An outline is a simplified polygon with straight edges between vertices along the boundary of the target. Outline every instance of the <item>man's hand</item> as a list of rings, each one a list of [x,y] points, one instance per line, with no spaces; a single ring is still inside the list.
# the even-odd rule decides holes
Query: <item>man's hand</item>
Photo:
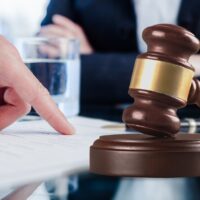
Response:
[[[74,132],[73,128],[67,121],[63,114],[59,111],[57,107],[51,98],[48,92],[34,76],[31,72],[24,64],[17,51],[13,45],[11,44],[0,35],[0,44],[1,48],[0,53],[0,129],[2,129],[14,122],[15,120],[29,112],[32,105],[37,112],[45,119],[49,122],[49,124],[59,132],[63,134],[70,134]]]
[[[93,51],[93,49],[88,40],[82,28],[77,24],[73,22],[67,18],[60,15],[54,15],[52,21],[53,19],[53,24],[47,25],[41,28],[39,35],[49,37],[59,37],[74,38],[79,39],[81,45],[80,50],[82,54],[91,54]]]

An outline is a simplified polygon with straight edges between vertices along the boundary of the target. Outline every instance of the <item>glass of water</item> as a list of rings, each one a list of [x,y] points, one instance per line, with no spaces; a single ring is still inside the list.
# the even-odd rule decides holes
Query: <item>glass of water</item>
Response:
[[[16,45],[25,64],[39,80],[48,90],[50,94],[55,101],[61,111],[67,116],[73,116],[79,114],[80,96],[80,63],[79,48],[79,44],[78,40],[74,39],[58,38],[49,38],[33,37],[31,38],[21,38],[16,41]]]

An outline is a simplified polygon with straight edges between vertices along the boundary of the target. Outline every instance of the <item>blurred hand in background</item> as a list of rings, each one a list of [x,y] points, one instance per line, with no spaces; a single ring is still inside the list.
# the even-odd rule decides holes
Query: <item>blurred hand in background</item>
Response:
[[[69,19],[60,15],[54,15],[52,20],[54,24],[50,24],[42,27],[39,33],[40,36],[51,37],[59,37],[74,38],[79,40],[80,42],[80,50],[82,54],[90,54],[94,51],[85,34],[83,29],[80,26]],[[52,53],[50,52],[49,52],[50,54]]]

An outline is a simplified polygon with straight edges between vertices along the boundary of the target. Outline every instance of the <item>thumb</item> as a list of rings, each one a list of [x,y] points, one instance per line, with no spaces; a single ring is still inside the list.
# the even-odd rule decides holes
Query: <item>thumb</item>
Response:
[[[30,111],[31,107],[31,106],[23,101],[12,88],[7,88],[9,89],[6,89],[3,96],[5,103],[4,105],[0,106],[0,114],[1,112],[0,119],[0,129],[2,129],[6,127],[15,121],[22,116],[26,114]]]

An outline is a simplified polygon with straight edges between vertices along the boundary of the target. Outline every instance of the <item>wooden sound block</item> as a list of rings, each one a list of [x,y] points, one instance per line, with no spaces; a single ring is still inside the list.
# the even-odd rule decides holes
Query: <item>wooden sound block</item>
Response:
[[[97,174],[113,176],[120,176],[143,177],[193,177],[200,176],[200,134],[192,134],[178,133],[175,137],[167,138],[158,138],[142,134],[132,134],[114,135],[102,136],[94,142],[94,143],[90,148],[90,171]]]

